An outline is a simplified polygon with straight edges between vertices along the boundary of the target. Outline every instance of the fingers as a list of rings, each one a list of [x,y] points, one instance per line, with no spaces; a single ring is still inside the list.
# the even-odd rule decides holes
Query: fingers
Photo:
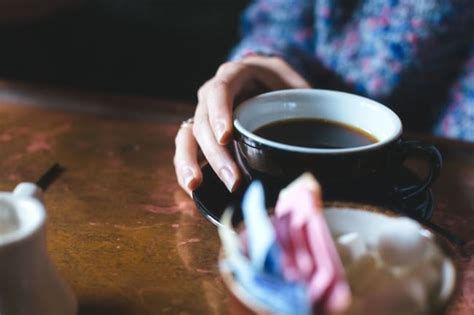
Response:
[[[198,154],[198,150],[197,143],[192,132],[192,124],[183,124],[176,135],[175,142],[175,148],[174,164],[177,178],[180,185],[189,195],[192,190],[196,189],[202,180],[202,173],[197,160]]]
[[[275,57],[250,56],[242,60],[242,62],[248,64],[257,65],[261,67],[263,66],[271,70],[273,74],[279,77],[283,81],[287,88],[309,88],[312,86],[299,74],[286,62],[281,58]]]
[[[176,150],[174,162],[179,183],[188,193],[196,188],[202,180],[202,174],[197,159],[198,145],[211,166],[230,191],[235,191],[240,181],[240,174],[237,166],[225,146],[231,139],[233,129],[232,114],[235,99],[239,97],[242,93],[250,88],[265,87],[271,90],[290,88],[310,88],[308,82],[294,70],[282,58],[255,56],[246,58],[239,62],[230,62],[222,65],[214,77],[201,87],[198,92],[198,104],[195,115],[195,121],[193,126],[187,125],[181,127],[176,137]]]
[[[202,87],[198,96],[199,104],[207,105],[209,114],[209,122],[216,140],[219,144],[224,145],[230,141],[233,127],[232,120],[233,94],[229,91],[227,83],[223,81],[212,80],[212,81]]]
[[[249,84],[256,81],[266,86],[271,90],[298,87],[302,88],[309,87],[309,84],[283,61],[278,58],[265,58],[259,57],[263,60],[259,64],[256,60],[251,59],[246,62],[232,62],[226,63],[219,67],[215,77],[209,81],[199,90],[198,95],[199,102],[208,107],[209,121],[215,138],[218,143],[222,145],[228,143],[231,137],[232,131],[232,111],[234,100],[239,93]]]
[[[216,140],[209,122],[207,111],[205,106],[198,106],[195,115],[195,122],[193,128],[193,133],[204,155],[211,166],[218,176],[224,183],[229,191],[235,191],[240,181],[240,174],[237,166],[225,146],[219,144]]]

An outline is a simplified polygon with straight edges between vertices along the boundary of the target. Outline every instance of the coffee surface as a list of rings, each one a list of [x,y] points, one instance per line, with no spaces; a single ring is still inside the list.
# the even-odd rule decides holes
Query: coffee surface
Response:
[[[336,149],[356,147],[368,145],[378,141],[375,137],[363,130],[356,127],[337,122],[320,119],[307,118],[301,119],[290,119],[273,122],[258,128],[254,133],[263,138],[280,143],[297,146],[313,148],[331,148]]]

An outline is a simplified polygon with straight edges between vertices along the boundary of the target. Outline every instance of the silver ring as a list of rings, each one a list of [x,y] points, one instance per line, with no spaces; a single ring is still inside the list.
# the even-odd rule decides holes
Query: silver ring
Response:
[[[181,128],[185,127],[190,126],[194,123],[194,118],[192,117],[187,119],[183,121],[182,122],[180,128]]]

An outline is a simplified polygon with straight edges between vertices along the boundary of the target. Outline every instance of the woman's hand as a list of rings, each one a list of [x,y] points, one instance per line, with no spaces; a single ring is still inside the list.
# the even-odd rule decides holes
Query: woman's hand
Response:
[[[198,160],[198,150],[200,149],[212,168],[230,191],[234,191],[238,186],[241,176],[237,166],[226,146],[232,138],[233,127],[232,118],[232,112],[235,100],[264,89],[271,90],[294,88],[309,88],[310,86],[303,78],[282,59],[277,57],[251,56],[240,61],[230,62],[221,65],[213,78],[206,82],[198,91],[198,103],[194,117],[194,123],[183,123],[176,136],[175,141],[176,148],[174,159],[174,165],[178,181],[181,187],[189,193],[198,187],[202,180],[202,175]]]

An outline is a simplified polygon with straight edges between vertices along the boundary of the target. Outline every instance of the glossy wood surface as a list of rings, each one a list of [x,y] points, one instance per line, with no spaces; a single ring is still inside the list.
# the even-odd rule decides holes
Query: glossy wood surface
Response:
[[[0,190],[12,190],[20,181],[33,181],[56,161],[67,169],[45,194],[48,211],[48,248],[52,259],[61,273],[72,286],[78,298],[80,306],[79,314],[123,315],[142,314],[218,314],[239,313],[239,308],[223,285],[217,267],[219,242],[215,228],[198,213],[192,201],[179,188],[176,182],[172,162],[175,134],[181,121],[192,114],[192,106],[168,101],[114,96],[89,95],[83,92],[66,92],[0,81]],[[453,231],[467,241],[463,249],[455,249],[455,258],[463,274],[456,294],[448,310],[448,314],[473,314],[474,306],[474,144],[431,138],[427,138],[441,149],[445,160],[441,175],[433,188],[436,202],[433,221]]]

